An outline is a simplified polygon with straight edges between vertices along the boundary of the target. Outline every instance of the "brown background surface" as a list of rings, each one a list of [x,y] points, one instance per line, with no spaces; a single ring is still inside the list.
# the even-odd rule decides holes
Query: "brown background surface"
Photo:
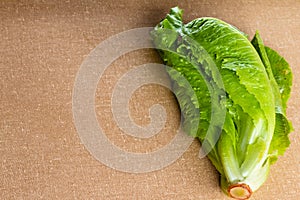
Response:
[[[141,174],[133,174],[116,171],[103,165],[92,157],[81,142],[74,126],[72,114],[72,91],[76,74],[85,57],[102,41],[117,33],[134,28],[156,25],[172,7],[178,5],[185,10],[184,18],[186,22],[198,17],[207,16],[217,17],[231,23],[252,37],[255,31],[259,30],[266,44],[281,53],[289,62],[294,73],[294,84],[291,98],[289,102],[288,115],[293,122],[295,130],[290,136],[291,145],[284,156],[280,158],[276,164],[272,166],[270,176],[264,185],[253,195],[253,199],[262,199],[295,200],[299,198],[300,186],[299,121],[300,95],[299,91],[300,61],[299,51],[300,37],[300,1],[272,1],[141,1],[136,0],[130,1],[76,1],[0,1],[0,8],[0,134],[0,199],[214,199],[227,199],[219,188],[218,174],[207,159],[198,159],[199,144],[196,140],[184,155],[171,165],[159,171]],[[142,152],[152,151],[165,145],[173,137],[172,133],[179,120],[179,114],[175,100],[170,91],[156,85],[146,86],[137,90],[131,101],[131,111],[136,123],[144,125],[150,122],[147,112],[150,105],[159,102],[165,105],[168,115],[168,119],[164,130],[156,136],[147,140],[138,139],[127,136],[115,126],[110,109],[110,101],[111,91],[115,83],[122,74],[137,65],[149,62],[160,62],[156,53],[151,50],[143,50],[124,55],[111,65],[97,86],[96,107],[99,123],[113,143],[129,151]]]

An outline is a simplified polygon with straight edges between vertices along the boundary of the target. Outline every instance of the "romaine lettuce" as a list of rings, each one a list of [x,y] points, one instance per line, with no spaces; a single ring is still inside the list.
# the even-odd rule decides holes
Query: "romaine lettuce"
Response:
[[[203,148],[221,176],[221,186],[224,192],[235,199],[246,199],[263,184],[267,177],[270,165],[276,161],[278,155],[282,155],[289,144],[288,134],[292,131],[292,125],[286,117],[286,108],[291,89],[292,79],[292,74],[288,64],[280,55],[270,48],[265,46],[257,31],[252,41],[248,40],[246,35],[235,27],[219,19],[207,17],[196,19],[186,24],[182,23],[182,10],[175,6],[170,12],[155,28],[151,33],[154,44],[165,63],[172,68],[167,70],[173,85],[173,90],[179,102],[184,120],[183,127],[186,132],[200,140]],[[186,79],[191,87],[186,87]]]

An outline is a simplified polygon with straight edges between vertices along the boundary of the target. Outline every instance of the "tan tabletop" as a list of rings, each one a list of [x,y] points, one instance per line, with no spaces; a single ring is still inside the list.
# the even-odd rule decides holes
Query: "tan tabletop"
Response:
[[[199,159],[198,155],[200,146],[199,141],[194,141],[185,153],[168,166],[152,172],[144,173],[130,173],[116,170],[103,164],[90,153],[80,139],[74,121],[72,107],[72,95],[76,75],[83,61],[96,46],[109,37],[121,32],[135,28],[155,26],[168,13],[170,8],[177,5],[184,9],[184,17],[185,23],[197,17],[209,16],[220,18],[234,25],[251,37],[259,29],[265,44],[277,50],[290,63],[294,76],[294,81],[291,98],[288,105],[288,117],[292,120],[295,130],[290,136],[291,144],[284,156],[279,158],[278,162],[271,167],[270,175],[264,185],[254,194],[252,199],[295,200],[299,198],[300,186],[300,137],[299,133],[300,125],[299,111],[300,105],[300,47],[300,1],[296,0],[278,1],[274,0],[262,1],[160,1],[141,1],[133,0],[111,1],[78,1],[0,1],[0,8],[0,139],[0,199],[204,199],[228,199],[219,188],[218,174],[207,158]],[[137,124],[145,126],[150,123],[148,110],[151,105],[159,102],[164,106],[168,116],[164,129],[158,134],[146,140],[127,135],[116,125],[110,108],[112,93],[114,86],[124,73],[138,65],[153,62],[161,62],[156,52],[150,49],[143,49],[123,55],[111,64],[99,81],[95,97],[95,108],[99,124],[113,144],[126,151],[142,153],[152,152],[165,146],[174,137],[180,118],[176,100],[169,90],[158,85],[147,85],[140,88],[132,96],[129,108],[132,117]]]

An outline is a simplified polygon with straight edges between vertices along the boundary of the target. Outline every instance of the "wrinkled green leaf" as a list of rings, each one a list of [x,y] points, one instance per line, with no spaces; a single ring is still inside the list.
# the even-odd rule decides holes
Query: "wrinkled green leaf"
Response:
[[[255,47],[261,58],[264,64],[270,80],[272,86],[272,90],[275,97],[275,105],[276,119],[275,128],[272,140],[270,146],[269,153],[270,163],[273,164],[277,160],[279,155],[283,155],[286,149],[289,147],[290,143],[288,135],[292,130],[292,125],[288,120],[286,116],[286,104],[289,97],[291,88],[292,80],[292,74],[288,64],[277,52],[268,47],[264,46],[263,42],[258,32],[257,31],[252,41],[253,46]],[[275,72],[276,76],[273,76]]]

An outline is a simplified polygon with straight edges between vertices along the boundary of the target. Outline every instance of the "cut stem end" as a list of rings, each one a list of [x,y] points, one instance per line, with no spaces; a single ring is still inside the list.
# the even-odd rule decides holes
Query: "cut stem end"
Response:
[[[235,199],[240,200],[244,200],[249,199],[252,194],[252,190],[251,189],[247,184],[243,183],[238,183],[229,186],[228,191],[229,196]]]

